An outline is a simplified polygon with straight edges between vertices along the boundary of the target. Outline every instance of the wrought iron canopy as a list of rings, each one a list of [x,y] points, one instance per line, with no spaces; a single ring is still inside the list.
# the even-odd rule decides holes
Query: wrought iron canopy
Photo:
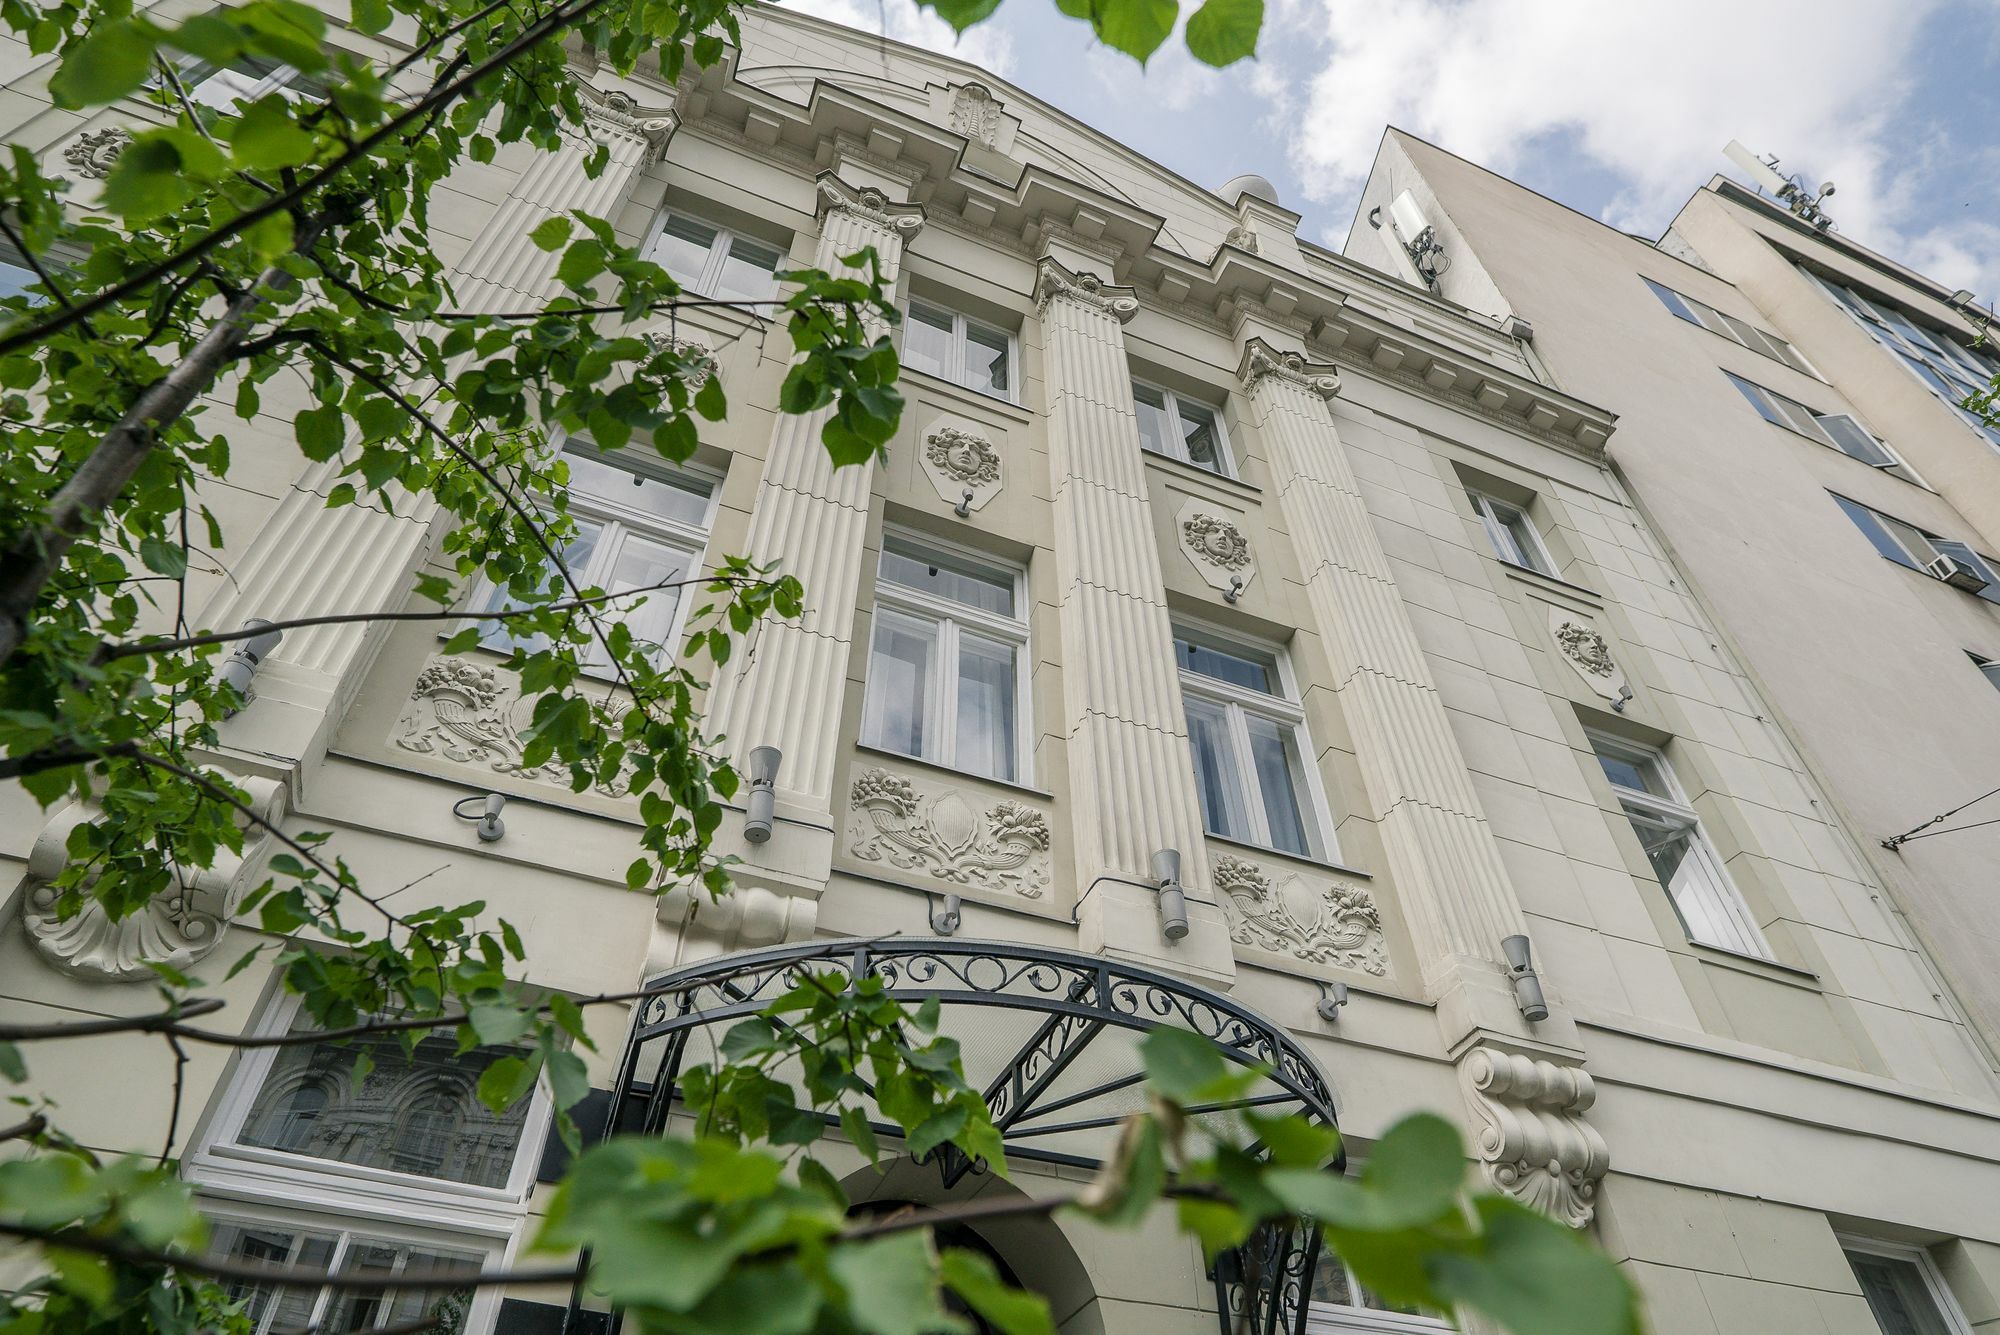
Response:
[[[891,995],[915,1003],[935,996],[941,1003],[940,1032],[959,1040],[968,1079],[981,1089],[1011,1158],[1091,1167],[1110,1152],[1122,1117],[1143,1106],[1143,1070],[1137,1045],[1144,1033],[1162,1025],[1188,1029],[1210,1038],[1233,1060],[1265,1071],[1246,1097],[1233,1105],[1190,1109],[1197,1118],[1247,1106],[1294,1113],[1331,1126],[1335,1121],[1334,1097],[1316,1063],[1281,1027],[1234,1000],[1171,975],[1107,958],[1037,945],[976,940],[895,938],[876,941],[808,942],[719,957],[663,975],[649,983],[620,1071],[616,1125],[657,1132],[671,1113],[679,1073],[687,1064],[712,1060],[732,1023],[762,1010],[794,986],[801,970],[834,970],[851,978],[880,977]],[[961,1160],[939,1162],[949,1186],[977,1167]],[[886,1122],[876,1128],[885,1137],[897,1134]]]

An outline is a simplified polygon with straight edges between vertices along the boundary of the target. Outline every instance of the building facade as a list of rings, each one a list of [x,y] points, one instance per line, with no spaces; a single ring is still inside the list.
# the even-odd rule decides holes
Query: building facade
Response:
[[[637,803],[525,767],[503,640],[447,657],[437,626],[329,626],[286,636],[216,757],[296,829],[326,829],[360,876],[453,902],[478,897],[522,929],[535,984],[583,995],[669,977],[698,1019],[713,971],[859,937],[907,987],[956,996],[952,1024],[1022,1158],[1013,1185],[928,1164],[840,1165],[863,1203],[1053,1190],[1099,1153],[1145,1023],[1189,1023],[1271,1056],[1279,1096],[1336,1114],[1354,1158],[1404,1113],[1435,1109],[1464,1126],[1489,1182],[1596,1234],[1640,1287],[1659,1332],[1840,1335],[2000,1327],[2000,1086],[1913,921],[1921,898],[1864,845],[1873,834],[1747,640],[1625,443],[1650,410],[1557,364],[1554,316],[1497,302],[1513,275],[1485,277],[1439,220],[1462,291],[1311,244],[1264,181],[1203,190],[967,64],[777,10],[756,9],[724,61],[673,86],[579,69],[611,167],[587,180],[584,147],[466,167],[433,211],[467,305],[502,310],[552,295],[554,262],[526,240],[535,222],[570,207],[604,214],[699,293],[767,296],[776,270],[875,248],[899,294],[906,416],[883,462],[832,471],[813,421],[772,411],[788,350],[750,317],[687,311],[657,332],[705,348],[733,406],[685,469],[568,440],[585,581],[632,588],[742,552],[802,575],[805,616],[763,626],[709,689],[710,725],[736,757],[777,749],[773,835],[753,844],[733,819],[720,842],[742,859],[727,900],[627,893]],[[351,1082],[352,1055],[310,1048],[235,1060],[194,1052],[186,1098],[203,1112],[184,1160],[236,1254],[396,1267],[431,1257],[503,1260],[523,1245],[554,1162],[540,1098],[502,1119],[478,1113],[467,1088],[479,1060],[425,1047]],[[439,538],[427,515],[322,506],[338,465],[301,467],[276,393],[211,507],[232,541],[194,591],[203,624],[402,607]],[[225,911],[257,874],[259,848],[125,925],[53,917],[46,889],[84,807],[45,816],[11,793],[0,825],[5,1007],[20,1016],[143,1010],[146,958],[223,962],[256,938]],[[1165,1215],[1128,1234],[1073,1221],[993,1228],[978,1239],[1073,1332],[1212,1331],[1231,1293]],[[106,1041],[50,1075],[77,1133],[106,1148],[156,1147],[165,1129],[171,1057],[138,1038]],[[709,1031],[596,1009],[600,1120],[671,1115],[672,1070]],[[95,160],[138,104],[85,120],[49,108],[21,55],[16,138],[57,161]],[[1307,1324],[1316,1331],[1440,1331],[1434,1317],[1385,1311],[1328,1256],[1313,1276]],[[553,1328],[567,1293],[453,1296],[464,1330]],[[263,1326],[390,1323],[409,1314],[298,1292],[258,1308]],[[274,981],[257,964],[215,988],[245,1026],[294,1024]],[[1961,521],[1881,493],[1917,485],[1872,468],[1840,495],[1948,537]],[[491,791],[508,796],[505,837],[482,842],[453,807]],[[1633,359],[1627,378],[1665,401],[1679,392],[1664,363]],[[682,608],[649,602],[644,630],[671,642]],[[1805,375],[1772,346],[1750,382]],[[1734,312],[1726,282],[1704,273],[1695,297]],[[1064,1038],[1061,1009],[1089,1011],[1091,1039]],[[1912,445],[1908,467],[1948,474]]]

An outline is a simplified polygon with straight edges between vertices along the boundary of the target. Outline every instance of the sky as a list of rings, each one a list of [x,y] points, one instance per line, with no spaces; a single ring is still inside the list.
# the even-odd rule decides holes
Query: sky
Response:
[[[1741,175],[1720,153],[1730,138],[1781,159],[1780,170],[1838,186],[1826,205],[1840,232],[1948,285],[1970,287],[1989,305],[2000,293],[2000,0],[1269,0],[1257,58],[1218,71],[1195,64],[1176,36],[1145,66],[1095,43],[1087,27],[1061,16],[1049,0],[1004,0],[995,16],[961,38],[913,0],[784,0],[793,7],[972,60],[1203,186],[1253,171],[1275,182],[1283,203],[1305,215],[1301,234],[1338,248],[1386,124],[1404,129],[1621,229],[1657,237],[1687,198],[1716,172]]]

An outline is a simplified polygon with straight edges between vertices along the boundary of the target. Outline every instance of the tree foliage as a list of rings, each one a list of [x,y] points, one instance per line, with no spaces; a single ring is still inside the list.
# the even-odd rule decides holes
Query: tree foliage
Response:
[[[578,585],[559,557],[574,533],[554,432],[682,462],[729,406],[712,366],[657,333],[685,297],[670,276],[585,211],[545,220],[531,235],[556,261],[561,294],[526,311],[466,309],[433,242],[433,192],[456,171],[514,146],[554,153],[587,130],[570,47],[616,73],[714,63],[737,31],[731,0],[351,0],[346,37],[300,0],[246,0],[171,21],[122,0],[0,0],[0,18],[35,54],[56,56],[48,93],[76,111],[138,98],[152,109],[86,209],[19,143],[0,162],[0,231],[37,269],[35,286],[0,303],[0,778],[18,779],[39,803],[91,802],[56,887],[60,909],[128,916],[243,841],[257,817],[215,755],[219,721],[246,703],[215,669],[243,632],[188,624],[187,575],[227,543],[204,500],[231,477],[238,423],[284,422],[300,459],[334,467],[326,504],[435,515],[454,580],[420,575],[411,594],[441,619],[459,590],[482,578],[505,591],[516,645],[506,664],[532,708],[523,765],[561,767],[578,791],[617,779],[644,817],[628,881],[634,892],[729,884],[710,842],[738,778],[702,736],[702,682],[761,617],[799,615],[798,576],[730,557],[705,576],[679,652],[636,640],[624,615],[633,599]],[[909,1012],[871,981],[824,971],[730,1033],[719,1063],[683,1073],[691,1133],[611,1141],[580,1153],[536,1240],[547,1266],[444,1278],[468,1285],[583,1275],[591,1289],[659,1330],[918,1332],[959,1328],[944,1293],[1007,1332],[1048,1330],[1050,1313],[972,1252],[936,1248],[926,1220],[860,1221],[812,1150],[832,1125],[877,1157],[865,1107],[900,1129],[900,1153],[958,1153],[1005,1173],[1001,1140],[931,1007]],[[1630,1295],[1603,1259],[1565,1231],[1502,1200],[1467,1195],[1462,1147],[1444,1124],[1419,1118],[1390,1134],[1358,1181],[1328,1175],[1331,1133],[1246,1112],[1228,1129],[1181,1115],[1254,1079],[1188,1036],[1161,1030],[1146,1044],[1155,1111],[1131,1119],[1116,1158],[1086,1191],[1023,1208],[1082,1211],[1114,1224],[1166,1207],[1212,1251],[1238,1243],[1256,1223],[1312,1214],[1370,1285],[1413,1304],[1484,1309],[1526,1331],[1621,1332],[1634,1325]],[[21,1120],[0,1130],[0,1234],[39,1246],[44,1267],[0,1302],[0,1331],[239,1331],[246,1321],[224,1284],[363,1284],[216,1257],[175,1163],[187,1045],[272,1043],[197,1022],[221,1008],[206,981],[161,966],[159,1011],[127,1019],[0,1027],[0,1078],[16,1087]],[[532,989],[521,936],[478,903],[421,906],[359,879],[322,832],[266,829],[283,847],[237,913],[267,936],[270,964],[320,1030],[511,1048],[485,1070],[477,1093],[497,1110],[547,1087],[565,1140],[580,1150],[568,1111],[587,1090],[585,1007],[630,1003],[637,993],[573,999]],[[893,305],[875,255],[863,250],[830,271],[781,273],[786,295],[749,315],[785,325],[793,353],[779,407],[821,416],[821,438],[836,464],[864,463],[881,450],[900,420]],[[157,1157],[102,1157],[63,1135],[29,1068],[39,1049],[113,1033],[157,1034],[177,1056],[174,1124]],[[1112,46],[1146,58],[1179,21],[1173,0],[1057,0]],[[188,96],[187,72],[246,60],[288,65],[311,85],[214,108]],[[1253,50],[1261,0],[1206,0],[1184,25],[1194,55],[1219,65]],[[959,28],[987,16],[998,0],[934,5]],[[592,685],[585,664],[608,664],[614,687]],[[353,55],[379,34],[393,57]]]

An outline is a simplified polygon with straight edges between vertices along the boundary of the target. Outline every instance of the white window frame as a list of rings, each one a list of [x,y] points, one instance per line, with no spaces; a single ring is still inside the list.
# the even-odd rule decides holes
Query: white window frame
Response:
[[[509,1264],[517,1248],[513,1234],[477,1234],[430,1227],[397,1215],[385,1214],[360,1217],[335,1204],[322,1209],[317,1202],[302,1198],[273,1203],[240,1197],[217,1190],[198,1180],[196,1206],[203,1216],[217,1223],[341,1235],[327,1270],[342,1268],[349,1251],[356,1242],[398,1244],[479,1254],[479,1269],[499,1269]],[[506,1293],[497,1286],[475,1287],[463,1324],[463,1335],[479,1335],[493,1328]],[[317,1325],[326,1309],[329,1293],[322,1288],[315,1298],[309,1324]],[[275,1303],[252,1335],[266,1335],[276,1317]]]
[[[1605,755],[1630,763],[1657,776],[1665,795],[1629,788],[1613,782],[1598,768],[1629,824],[1635,807],[1641,816],[1685,830],[1689,837],[1689,856],[1699,859],[1716,893],[1716,902],[1708,907],[1736,930],[1736,942],[1708,940],[1695,936],[1671,886],[1661,886],[1691,944],[1774,963],[1777,959],[1748,905],[1706,833],[1698,812],[1691,806],[1673,768],[1661,750],[1595,731],[1587,732],[1595,757]]]
[[[1836,1241],[1844,1253],[1855,1252],[1912,1264],[1922,1277],[1938,1315],[1952,1335],[1973,1335],[1973,1330],[1928,1249],[1859,1235],[1836,1233]]]
[[[877,560],[874,609],[868,635],[868,672],[864,690],[860,742],[864,746],[995,782],[1032,787],[1032,704],[1029,686],[1029,631],[1026,571],[1022,566],[961,545],[893,528],[884,531],[881,552],[895,548],[903,555],[919,560],[926,552],[977,566],[986,573],[1011,578],[1015,616],[1008,617],[884,579]],[[1014,774],[1010,777],[988,775],[961,767],[955,754],[958,741],[958,678],[961,634],[968,630],[981,637],[1002,642],[1014,651]],[[927,735],[937,740],[934,754],[911,755],[872,736],[877,702],[874,663],[876,626],[899,618],[935,627],[937,650],[927,686],[926,713]]]
[[[943,370],[933,373],[916,367],[906,368],[922,374],[937,376],[967,391],[1018,405],[1022,374],[1018,333],[985,320],[969,316],[954,308],[920,296],[912,296],[905,321],[906,327],[916,308],[922,306],[935,315],[948,316],[952,319],[951,348]],[[969,326],[976,326],[987,332],[1004,336],[1007,342],[1008,387],[1002,394],[970,384],[966,367],[967,330]]]
[[[539,1081],[524,1117],[515,1160],[505,1185],[486,1187],[240,1143],[239,1136],[282,1048],[273,1046],[247,1050],[240,1055],[187,1160],[186,1175],[202,1193],[235,1201],[262,1201],[278,1209],[323,1213],[336,1220],[354,1218],[413,1222],[449,1237],[465,1234],[488,1238],[510,1238],[525,1216],[551,1120],[551,1104]],[[260,1036],[286,1035],[301,1011],[300,997],[284,996],[265,1008],[253,1032]]]
[[[1318,770],[1318,759],[1286,647],[1249,640],[1192,619],[1175,619],[1173,636],[1239,655],[1271,658],[1279,694],[1268,694],[1196,672],[1174,657],[1183,695],[1224,709],[1230,751],[1239,782],[1243,784],[1249,832],[1241,838],[1204,829],[1206,837],[1256,846],[1280,855],[1334,864],[1340,861],[1338,841]],[[1308,845],[1304,855],[1273,846],[1268,817],[1256,780],[1248,721],[1253,715],[1290,730],[1299,758],[1301,789],[1295,795]],[[1191,737],[1189,759],[1192,770],[1194,761]]]
[[[656,255],[656,249],[670,219],[679,218],[716,232],[699,275],[684,279],[678,274],[673,275],[685,291],[697,295],[714,296],[727,258],[739,238],[755,245],[777,251],[777,256],[768,288],[742,300],[760,300],[777,296],[780,285],[774,273],[787,267],[788,247],[723,224],[690,209],[668,206],[660,209],[651,224],[642,253],[646,258],[667,267]]]
[[[1224,416],[1224,405],[1182,394],[1166,386],[1135,375],[1131,378],[1134,387],[1142,387],[1162,395],[1171,427],[1170,450],[1157,451],[1145,446],[1145,452],[1168,458],[1223,477],[1234,478],[1238,475]],[[1217,439],[1217,464],[1213,468],[1195,461],[1187,454],[1180,405],[1183,401],[1205,410],[1213,416]]]
[[[604,452],[581,438],[555,444],[558,453],[580,456],[640,479],[673,486],[678,481],[707,487],[706,504],[699,524],[668,518],[607,498],[569,493],[568,513],[606,526],[583,569],[571,572],[577,587],[591,589],[608,572],[619,544],[604,540],[615,528],[674,549],[688,557],[686,579],[699,579],[706,567],[706,556],[724,479],[708,470],[647,459],[635,451]],[[679,589],[675,613],[661,641],[665,662],[678,655],[695,590],[691,586]],[[480,614],[497,588],[491,579],[480,578],[467,605],[471,612],[453,628],[493,625],[506,630],[506,622]],[[616,677],[609,664],[595,661],[601,646],[591,644],[577,650],[583,676],[601,681]],[[479,648],[492,653],[509,653],[510,649],[482,642]],[[612,616],[625,604],[617,601],[599,616]]]
[[[1527,507],[1469,487],[1467,491],[1496,558],[1513,567],[1552,578],[1560,578],[1556,565]],[[1530,537],[1532,550],[1519,553],[1524,559],[1516,560],[1507,553],[1520,547],[1498,513],[1502,510],[1518,515]]]

